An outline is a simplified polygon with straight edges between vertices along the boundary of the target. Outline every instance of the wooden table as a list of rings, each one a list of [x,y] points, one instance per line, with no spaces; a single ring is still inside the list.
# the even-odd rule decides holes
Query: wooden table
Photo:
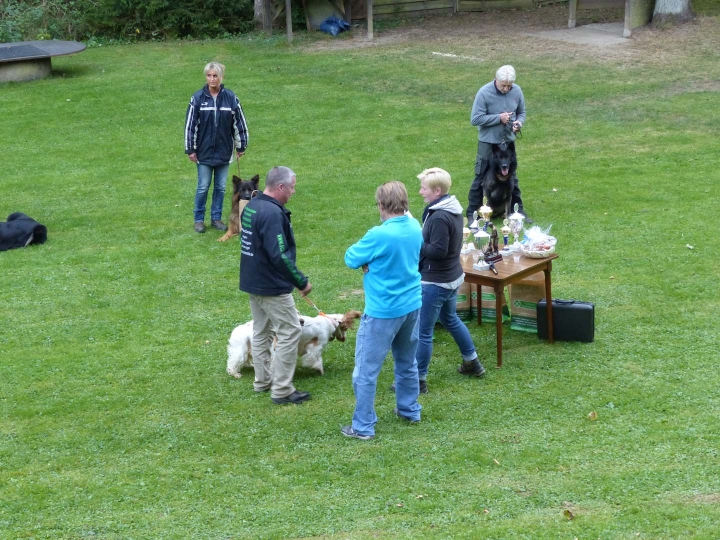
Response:
[[[473,264],[477,259],[477,255],[460,255],[461,261],[465,275],[465,281],[481,286],[486,286],[494,289],[496,300],[497,360],[497,368],[502,367],[502,301],[505,287],[540,271],[544,271],[545,281],[545,293],[547,301],[547,315],[548,337],[549,344],[554,342],[554,335],[552,309],[551,277],[552,261],[559,256],[553,252],[549,257],[542,259],[529,258],[521,255],[516,262],[511,254],[501,261],[494,264],[499,274],[495,275],[491,270],[479,271],[474,269]],[[478,316],[478,324],[482,324],[481,293],[479,289],[477,310]]]

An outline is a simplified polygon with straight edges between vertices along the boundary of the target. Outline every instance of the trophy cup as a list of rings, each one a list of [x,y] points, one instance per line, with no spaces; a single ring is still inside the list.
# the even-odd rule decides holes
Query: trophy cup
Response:
[[[481,256],[477,262],[473,266],[474,269],[479,270],[492,270],[497,276],[498,272],[495,267],[494,263],[501,261],[503,257],[500,253],[498,247],[498,233],[492,222],[488,222],[488,227],[491,231],[488,243],[483,249]],[[486,235],[489,234],[485,232]]]
[[[514,237],[514,243],[509,248],[511,251],[518,252],[521,250],[521,245],[518,238],[520,234],[524,227],[524,222],[525,216],[518,211],[519,205],[516,203],[514,206],[514,213],[509,216],[509,227]]]
[[[509,246],[509,235],[511,234],[511,230],[509,226],[509,219],[505,218],[503,221],[503,225],[501,231],[503,238],[503,247],[501,252],[504,255],[510,254],[511,250]]]
[[[485,248],[490,239],[490,235],[482,229],[478,229],[474,234],[476,241],[477,249],[482,252]]]
[[[475,248],[474,244],[470,241],[471,242],[467,242],[471,232],[469,228],[465,227],[463,229],[463,242],[461,250],[461,255],[465,255],[473,252]]]
[[[487,205],[487,197],[483,197],[483,205],[478,209],[484,221],[483,231],[487,232],[488,226],[489,221],[490,223],[490,218],[492,214],[492,208]]]
[[[472,215],[472,221],[468,226],[471,231],[471,232],[475,233],[479,229],[478,216],[478,212],[474,211]]]

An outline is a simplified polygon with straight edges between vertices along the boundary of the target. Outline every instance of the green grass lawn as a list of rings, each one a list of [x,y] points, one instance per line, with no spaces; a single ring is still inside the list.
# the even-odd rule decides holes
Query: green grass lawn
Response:
[[[324,37],[299,34],[292,49],[278,36],[197,43],[179,42],[95,48],[53,61],[54,77],[37,82],[0,85],[2,169],[0,219],[21,210],[49,227],[47,244],[0,253],[0,538],[207,539],[353,538],[712,539],[720,536],[720,377],[717,366],[719,252],[717,248],[718,142],[720,131],[720,21],[706,17],[695,23],[700,39],[676,48],[658,32],[624,55],[599,59],[576,48],[572,54],[544,53],[538,39],[517,36],[512,47],[497,48],[491,39],[443,44],[444,50],[483,61],[441,58],[433,41],[405,41],[372,47],[325,50],[308,47]],[[504,366],[479,382],[458,376],[459,353],[448,333],[438,330],[421,424],[409,426],[394,417],[390,362],[379,377],[377,439],[366,442],[345,439],[338,429],[351,418],[354,331],[346,344],[332,343],[325,354],[325,376],[299,368],[295,384],[314,398],[302,406],[279,407],[252,391],[252,371],[235,381],[225,373],[226,342],[234,326],[250,319],[247,297],[238,291],[239,242],[216,243],[220,233],[194,234],[192,208],[197,172],[183,153],[183,120],[189,96],[203,84],[202,66],[213,58],[227,64],[226,85],[240,95],[250,128],[250,148],[241,162],[243,176],[263,175],[276,164],[291,166],[298,174],[297,193],[290,203],[299,251],[298,264],[315,285],[311,297],[325,313],[363,308],[361,274],[344,267],[343,251],[379,221],[372,194],[379,183],[393,178],[406,182],[415,216],[423,210],[416,175],[431,165],[447,168],[462,202],[471,181],[477,135],[468,118],[474,95],[502,63],[514,64],[528,103],[528,120],[518,147],[523,198],[537,225],[552,226],[560,256],[553,267],[554,296],[596,302],[596,340],[592,344],[540,342],[535,335],[505,329]],[[468,324],[485,366],[494,366],[495,326]],[[312,316],[312,308],[299,301],[299,311]]]

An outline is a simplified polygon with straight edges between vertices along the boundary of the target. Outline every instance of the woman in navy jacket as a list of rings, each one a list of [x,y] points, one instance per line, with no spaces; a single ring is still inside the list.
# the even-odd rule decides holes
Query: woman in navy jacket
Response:
[[[227,226],[221,221],[225,189],[229,166],[234,149],[239,159],[244,153],[248,144],[248,132],[245,118],[240,102],[234,93],[222,85],[225,66],[217,62],[209,62],[204,69],[207,84],[192,96],[186,113],[185,132],[185,152],[191,161],[197,164],[198,174],[198,184],[196,192],[194,212],[195,232],[205,233],[204,217],[208,190],[214,175],[214,187],[211,206],[211,226],[222,231],[227,230]]]

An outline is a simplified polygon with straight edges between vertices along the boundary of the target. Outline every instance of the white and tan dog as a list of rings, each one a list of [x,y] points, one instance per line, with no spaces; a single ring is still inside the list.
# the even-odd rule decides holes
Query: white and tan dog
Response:
[[[319,315],[315,317],[300,316],[302,331],[301,339],[298,348],[298,357],[302,366],[312,368],[324,374],[322,354],[330,341],[337,340],[343,343],[346,339],[346,331],[352,327],[354,320],[361,316],[360,312],[352,310],[344,314]],[[252,350],[253,320],[236,327],[231,334],[228,347],[227,373],[236,378],[241,378],[240,368],[245,367],[253,367]],[[275,352],[276,338],[271,349],[271,354]]]

